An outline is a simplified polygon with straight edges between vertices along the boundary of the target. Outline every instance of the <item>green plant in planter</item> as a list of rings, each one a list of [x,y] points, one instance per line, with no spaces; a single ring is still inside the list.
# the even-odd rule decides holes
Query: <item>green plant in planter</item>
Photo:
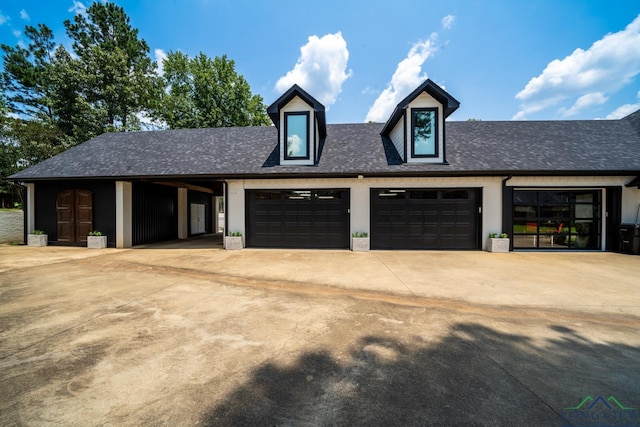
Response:
[[[229,234],[230,237],[240,237],[242,236],[242,232],[236,231],[231,231]]]
[[[94,231],[89,232],[88,235],[91,236],[102,236],[102,233],[99,231],[94,230]]]
[[[33,230],[31,234],[36,235],[41,235],[45,234],[43,230],[39,230],[35,229],[37,230]]]
[[[497,236],[497,233],[489,233],[489,238],[497,238],[498,234]]]
[[[364,238],[368,237],[368,233],[366,232],[354,232],[352,235],[352,237],[359,238]]]
[[[500,234],[500,238],[508,238],[508,234],[503,232]]]

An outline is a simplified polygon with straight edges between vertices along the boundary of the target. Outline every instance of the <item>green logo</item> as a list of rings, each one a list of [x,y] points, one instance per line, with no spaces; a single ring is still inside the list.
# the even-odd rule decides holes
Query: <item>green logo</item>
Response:
[[[564,407],[561,411],[561,416],[564,422],[569,422],[573,426],[593,426],[608,427],[635,426],[639,425],[640,419],[640,410],[635,407],[626,406],[612,395],[606,399],[601,396],[594,398],[589,394],[577,406],[571,407]]]

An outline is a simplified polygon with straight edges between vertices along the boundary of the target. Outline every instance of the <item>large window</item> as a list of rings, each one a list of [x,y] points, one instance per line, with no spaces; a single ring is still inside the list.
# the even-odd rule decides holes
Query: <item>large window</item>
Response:
[[[438,157],[438,151],[437,118],[437,109],[433,108],[415,108],[411,110],[411,149],[412,157]]]
[[[601,192],[597,190],[515,190],[513,204],[513,228],[514,248],[525,249],[585,249],[596,250],[601,248]]]
[[[285,159],[309,159],[309,112],[297,112],[295,113],[285,113],[285,134],[286,138],[285,145]]]

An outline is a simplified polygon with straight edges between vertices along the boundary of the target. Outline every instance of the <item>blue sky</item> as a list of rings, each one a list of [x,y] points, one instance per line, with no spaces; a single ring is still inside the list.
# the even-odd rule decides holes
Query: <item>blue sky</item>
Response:
[[[474,0],[438,2],[422,0],[297,2],[277,0],[264,1],[226,0],[115,0],[123,7],[150,47],[152,59],[159,60],[170,51],[181,51],[191,56],[202,52],[211,57],[225,54],[236,62],[236,68],[268,105],[293,83],[298,83],[327,107],[327,122],[332,123],[384,121],[398,102],[427,77],[444,87],[461,105],[450,119],[528,120],[619,118],[640,108],[640,0],[573,1],[563,0]],[[91,0],[8,0],[0,3],[0,43],[13,45],[26,42],[21,34],[26,24],[44,23],[53,29],[59,43],[70,47],[62,22],[90,5]]]

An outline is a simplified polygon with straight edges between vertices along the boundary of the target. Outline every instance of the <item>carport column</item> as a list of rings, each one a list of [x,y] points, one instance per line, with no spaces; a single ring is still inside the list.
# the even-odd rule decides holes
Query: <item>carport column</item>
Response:
[[[132,182],[116,181],[116,248],[128,248],[132,246]]]
[[[27,218],[27,232],[32,233],[35,228],[35,184],[31,183],[25,184],[27,190],[26,199],[27,210],[26,214]]]
[[[188,190],[185,188],[178,188],[178,239],[188,239]]]

